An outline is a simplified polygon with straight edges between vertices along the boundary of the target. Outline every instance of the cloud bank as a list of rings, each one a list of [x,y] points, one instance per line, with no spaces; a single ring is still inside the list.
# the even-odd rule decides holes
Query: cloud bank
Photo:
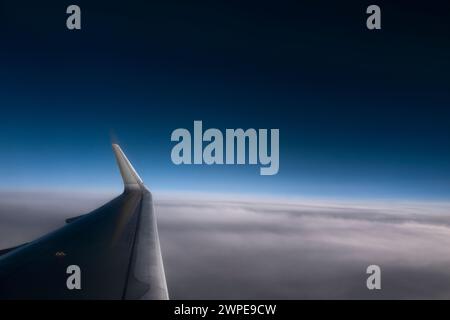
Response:
[[[175,299],[409,299],[450,299],[450,205],[445,203],[349,202],[314,200],[285,201],[212,199],[155,195],[155,207],[158,218],[159,231],[170,296]],[[45,194],[1,193],[0,198],[0,248],[30,240],[63,224],[65,218],[88,212],[110,199],[112,195],[82,195]],[[366,267],[372,264],[380,265],[382,272],[382,290],[370,291],[366,288]]]

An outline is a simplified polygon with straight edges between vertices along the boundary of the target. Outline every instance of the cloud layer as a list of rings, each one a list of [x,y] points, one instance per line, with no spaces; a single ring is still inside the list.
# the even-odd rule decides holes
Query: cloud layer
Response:
[[[328,202],[320,200],[273,202],[250,199],[246,200],[178,198],[174,196],[156,197],[156,210],[166,273],[171,299],[300,299],[415,298],[450,298],[450,208],[449,204],[398,203]],[[88,196],[84,195],[2,193],[0,197],[0,247],[6,247],[30,240],[63,224],[65,218],[88,212],[111,198],[111,195]],[[382,291],[369,291],[366,287],[366,267],[372,264],[380,265],[382,272]]]

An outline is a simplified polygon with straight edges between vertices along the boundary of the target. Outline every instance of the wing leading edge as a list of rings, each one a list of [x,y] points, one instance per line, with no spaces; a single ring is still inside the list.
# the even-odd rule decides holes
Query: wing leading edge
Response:
[[[124,184],[124,193],[91,213],[78,217],[63,227],[30,243],[12,249],[0,257],[0,299],[169,299],[151,193],[147,188],[119,146],[114,143],[113,148]],[[73,288],[67,284],[71,281],[70,265],[79,267],[80,288]]]

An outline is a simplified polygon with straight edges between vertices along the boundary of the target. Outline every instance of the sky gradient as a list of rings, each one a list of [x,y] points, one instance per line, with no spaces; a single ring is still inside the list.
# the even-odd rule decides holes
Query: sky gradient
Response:
[[[110,147],[110,136],[112,132],[144,180],[153,190],[237,193],[348,198],[385,198],[450,200],[450,116],[449,5],[435,0],[417,5],[406,1],[378,2],[382,9],[382,30],[372,33],[365,28],[365,9],[369,3],[281,2],[202,1],[194,3],[165,1],[159,4],[139,1],[128,4],[112,1],[77,1],[82,10],[82,31],[67,31],[65,8],[71,3],[44,1],[26,4],[0,3],[0,35],[2,42],[0,53],[0,143],[2,147],[0,162],[0,190],[47,189],[120,190],[121,185]],[[177,128],[192,129],[194,120],[202,120],[205,128],[280,128],[280,172],[274,176],[259,176],[259,166],[175,166],[170,160],[170,133]]]

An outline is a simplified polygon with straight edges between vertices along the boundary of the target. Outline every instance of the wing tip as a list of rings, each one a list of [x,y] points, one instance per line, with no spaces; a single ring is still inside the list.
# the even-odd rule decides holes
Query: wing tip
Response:
[[[134,189],[138,188],[140,189],[143,185],[143,181],[138,174],[122,150],[120,146],[116,143],[112,143],[112,146],[116,159],[122,178],[124,184],[125,190],[130,189]]]

